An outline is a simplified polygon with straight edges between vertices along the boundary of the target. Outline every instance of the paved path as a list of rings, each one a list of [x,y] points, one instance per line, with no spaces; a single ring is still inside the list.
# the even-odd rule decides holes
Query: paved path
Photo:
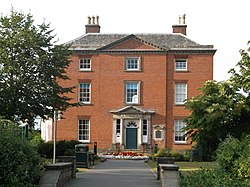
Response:
[[[95,169],[91,169],[85,172],[77,173],[77,178],[70,181],[63,186],[65,187],[160,187],[160,182],[156,180],[156,176],[154,174],[150,169],[147,164],[140,160],[107,160],[104,162],[96,165]]]

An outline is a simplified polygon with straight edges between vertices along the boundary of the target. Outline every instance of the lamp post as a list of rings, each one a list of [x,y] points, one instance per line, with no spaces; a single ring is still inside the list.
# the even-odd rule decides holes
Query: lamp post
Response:
[[[55,109],[54,114],[54,131],[53,146],[53,164],[55,164],[56,156],[56,132],[57,126],[56,128],[57,124],[57,112]]]
[[[55,164],[56,160],[56,136],[57,126],[57,122],[60,118],[61,120],[60,115],[60,111],[56,110],[54,112],[54,139],[53,143],[54,141],[53,150],[53,164]]]

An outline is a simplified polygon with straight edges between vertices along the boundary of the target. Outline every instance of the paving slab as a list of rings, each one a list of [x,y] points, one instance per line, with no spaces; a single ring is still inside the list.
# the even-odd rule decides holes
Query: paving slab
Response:
[[[99,164],[93,169],[91,169],[85,172],[81,172],[77,173],[76,179],[73,179],[64,185],[64,187],[160,187],[160,182],[156,178],[155,174],[151,170],[147,164],[142,160],[109,160],[109,159],[104,162]]]

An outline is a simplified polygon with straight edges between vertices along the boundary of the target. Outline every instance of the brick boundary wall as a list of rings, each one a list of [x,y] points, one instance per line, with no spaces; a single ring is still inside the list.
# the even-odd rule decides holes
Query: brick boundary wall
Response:
[[[38,187],[46,187],[51,186],[56,187],[60,187],[72,178],[72,167],[73,163],[71,162],[66,162],[62,163],[50,164],[46,166],[45,165],[45,170],[39,182],[39,183]]]

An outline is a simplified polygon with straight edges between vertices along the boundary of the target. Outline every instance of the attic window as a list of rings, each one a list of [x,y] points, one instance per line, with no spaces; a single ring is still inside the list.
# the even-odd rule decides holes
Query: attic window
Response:
[[[91,71],[91,59],[89,58],[81,58],[79,61],[79,70],[82,71]]]
[[[140,71],[141,69],[140,57],[126,57],[125,62],[125,70],[128,71]]]
[[[187,60],[185,59],[176,59],[175,62],[175,71],[187,71]]]

